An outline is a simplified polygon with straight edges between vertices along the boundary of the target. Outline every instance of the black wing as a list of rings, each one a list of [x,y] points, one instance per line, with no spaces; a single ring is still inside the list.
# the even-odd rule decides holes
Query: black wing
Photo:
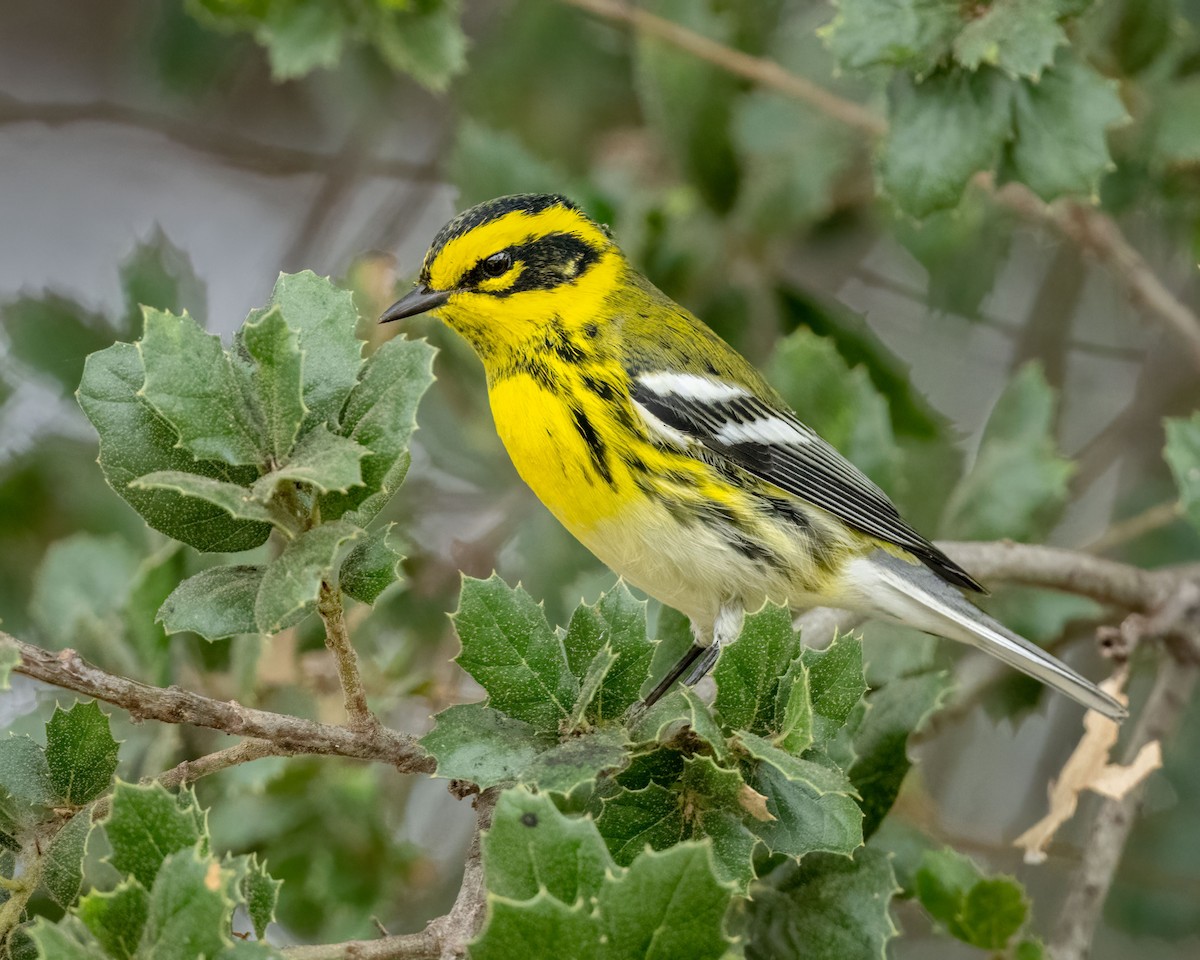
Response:
[[[768,403],[741,386],[691,374],[656,372],[632,377],[631,397],[647,418],[647,427],[667,442],[677,442],[679,434],[755,476],[833,514],[849,526],[914,554],[946,581],[963,589],[986,592],[973,578],[903,520],[885,493],[830,445],[788,411]]]

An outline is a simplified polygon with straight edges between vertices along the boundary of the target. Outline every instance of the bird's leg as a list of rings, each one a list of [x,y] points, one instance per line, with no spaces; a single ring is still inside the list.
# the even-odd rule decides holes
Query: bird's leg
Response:
[[[694,621],[692,627],[695,641],[693,645],[647,696],[639,709],[644,710],[652,706],[683,676],[685,685],[691,686],[700,681],[712,668],[718,658],[721,646],[734,640],[740,632],[744,617],[744,609],[739,605],[723,604],[719,610],[711,631],[711,640]]]

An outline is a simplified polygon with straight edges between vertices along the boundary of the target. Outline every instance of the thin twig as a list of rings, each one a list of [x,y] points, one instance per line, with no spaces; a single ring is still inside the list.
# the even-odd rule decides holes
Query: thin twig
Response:
[[[1140,784],[1119,800],[1105,800],[1089,830],[1083,857],[1060,915],[1050,949],[1053,960],[1086,960],[1103,907],[1143,800],[1145,784]],[[1145,636],[1162,636],[1176,643],[1167,645],[1176,655],[1162,657],[1155,685],[1142,709],[1124,753],[1123,763],[1130,764],[1146,744],[1167,739],[1178,725],[1200,677],[1200,586],[1185,582],[1156,615],[1146,619]]]
[[[1169,525],[1181,517],[1180,501],[1176,498],[1155,505],[1135,515],[1114,524],[1100,536],[1084,547],[1088,552],[1098,554],[1103,553]]]
[[[1122,285],[1131,301],[1144,315],[1163,323],[1184,341],[1196,362],[1200,365],[1200,317],[1166,287],[1109,216],[1092,206],[1066,199],[1048,205],[1023,184],[1012,183],[997,191],[989,174],[975,178],[997,202],[1026,217],[1049,226],[1099,259]],[[858,103],[836,95],[770,59],[754,56],[708,38],[677,23],[658,17],[621,0],[560,0],[564,3],[612,21],[623,23],[644,34],[654,36],[728,72],[808,104],[829,117],[876,139],[887,133],[887,121]]]
[[[435,764],[412,736],[382,727],[370,733],[241,706],[234,701],[221,701],[175,687],[161,688],[107,673],[70,650],[54,653],[21,641],[0,630],[0,646],[17,650],[22,660],[14,669],[21,674],[124,708],[135,720],[152,719],[170,723],[184,723],[268,741],[284,753],[330,755],[390,763],[402,772],[432,772]]]
[[[370,710],[358,665],[357,655],[349,638],[346,628],[340,590],[327,582],[322,582],[318,600],[317,611],[324,624],[326,645],[333,655],[343,693],[343,700],[350,729],[370,735],[381,730],[380,722]]]
[[[466,955],[466,946],[482,926],[486,908],[483,867],[481,853],[481,834],[489,828],[500,791],[493,787],[475,798],[477,825],[466,859],[462,883],[453,906],[448,913],[429,922],[425,929],[417,933],[334,944],[292,947],[283,951],[288,960],[456,960]]]
[[[748,54],[706,37],[673,21],[655,15],[622,0],[562,0],[567,4],[607,19],[625,23],[644,34],[655,37],[738,76],[808,104],[824,114],[871,137],[881,137],[887,130],[886,120],[855,102],[836,95],[807,79],[788,70],[774,61]]]

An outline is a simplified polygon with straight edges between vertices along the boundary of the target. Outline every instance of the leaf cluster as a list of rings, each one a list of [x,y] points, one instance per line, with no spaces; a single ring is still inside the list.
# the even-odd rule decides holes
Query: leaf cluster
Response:
[[[168,633],[189,630],[211,639],[242,633],[270,634],[295,624],[314,608],[322,585],[338,572],[343,591],[369,604],[396,578],[400,556],[388,540],[390,525],[368,534],[365,529],[389,501],[407,471],[417,403],[431,380],[432,349],[423,343],[399,339],[384,344],[365,360],[354,332],[358,317],[351,296],[311,273],[280,276],[269,307],[252,312],[229,349],[187,315],[146,308],[142,338],[134,344],[117,343],[88,357],[77,397],[100,437],[100,464],[107,482],[154,528],[201,551],[240,552],[259,546],[275,530],[285,545],[272,562],[214,567],[183,581],[164,601],[157,614]],[[338,563],[341,547],[352,540],[356,546]]]

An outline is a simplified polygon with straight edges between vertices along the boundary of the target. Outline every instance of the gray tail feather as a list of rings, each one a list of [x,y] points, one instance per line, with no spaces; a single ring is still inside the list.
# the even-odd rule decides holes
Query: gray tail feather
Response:
[[[924,566],[910,563],[880,550],[857,563],[864,564],[856,578],[874,609],[910,626],[973,645],[1015,668],[1043,682],[1081,704],[1119,722],[1128,715],[1124,705],[1050,654],[1007,628],[973,605],[954,588]]]

